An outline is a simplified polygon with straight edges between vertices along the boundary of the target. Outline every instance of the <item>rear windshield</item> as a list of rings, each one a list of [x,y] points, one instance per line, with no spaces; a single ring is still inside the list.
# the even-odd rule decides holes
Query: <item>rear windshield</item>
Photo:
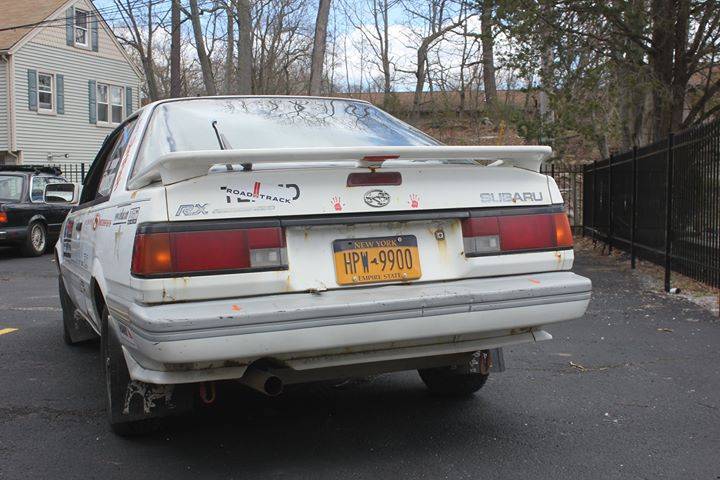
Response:
[[[22,195],[23,181],[24,176],[8,175],[0,175],[0,201],[19,201]]]
[[[138,171],[160,156],[171,152],[221,149],[213,124],[215,120],[218,132],[226,138],[226,148],[235,149],[389,145],[399,146],[438,145],[434,139],[367,103],[338,99],[298,98],[229,98],[197,99],[165,103],[157,106],[149,123],[134,171]]]

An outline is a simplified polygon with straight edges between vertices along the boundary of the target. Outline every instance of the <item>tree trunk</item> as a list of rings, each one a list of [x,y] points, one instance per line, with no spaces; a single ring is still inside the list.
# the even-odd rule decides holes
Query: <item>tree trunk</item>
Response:
[[[497,94],[496,79],[494,61],[494,44],[493,27],[494,23],[493,14],[494,0],[483,0],[481,16],[481,36],[482,50],[483,80],[486,106],[491,109],[496,104]]]
[[[197,0],[189,0],[191,19],[198,57],[200,63],[203,80],[205,88],[206,94],[211,96],[218,95],[213,76],[212,66],[205,47],[203,32]]]
[[[420,115],[420,105],[426,76],[425,72],[425,68],[427,60],[427,55],[428,45],[423,41],[417,52],[417,66],[416,75],[417,79],[413,99],[412,114],[414,118],[418,118]]]
[[[170,98],[176,98],[181,96],[181,75],[180,68],[181,46],[181,31],[180,8],[180,0],[172,0],[171,9],[171,40],[170,63]]]
[[[237,93],[243,95],[248,95],[252,93],[252,29],[251,6],[250,0],[238,0],[237,6],[239,37],[238,42],[238,64],[237,87]]]
[[[224,81],[224,92],[227,94],[233,94],[235,91],[235,81],[234,48],[235,44],[234,33],[235,22],[234,13],[234,2],[230,0],[227,5],[227,47],[225,64]]]
[[[674,54],[673,47],[673,0],[652,0],[653,23],[652,32],[652,39],[654,48],[650,51],[649,60],[657,87],[653,89],[653,140],[657,141],[665,137],[671,131],[672,111],[671,90],[673,70],[673,58]]]
[[[384,82],[383,89],[385,101],[389,103],[389,96],[391,92],[391,75],[389,53],[389,7],[386,0],[382,4],[383,32],[382,45],[381,50]]]
[[[311,64],[309,91],[309,95],[319,95],[321,91],[322,75],[325,56],[328,20],[331,0],[319,0],[319,4],[315,28],[315,33]]]

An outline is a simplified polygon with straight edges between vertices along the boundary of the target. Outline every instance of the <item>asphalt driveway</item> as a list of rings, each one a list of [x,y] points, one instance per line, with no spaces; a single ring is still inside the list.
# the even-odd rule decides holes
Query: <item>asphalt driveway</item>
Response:
[[[492,376],[483,390],[472,400],[451,401],[430,397],[415,372],[388,375],[338,388],[303,388],[276,399],[264,399],[235,389],[221,391],[218,406],[171,421],[165,431],[143,439],[116,438],[105,424],[98,344],[70,347],[63,345],[55,268],[50,255],[32,259],[14,258],[10,251],[0,251],[0,330],[16,328],[0,335],[0,479],[89,478],[163,479],[198,478],[329,478],[549,478],[661,478],[720,479],[720,322],[709,313],[682,299],[648,291],[632,273],[618,271],[610,259],[582,254],[575,271],[594,280],[594,298],[584,319],[548,328],[555,341],[506,349],[507,372]]]

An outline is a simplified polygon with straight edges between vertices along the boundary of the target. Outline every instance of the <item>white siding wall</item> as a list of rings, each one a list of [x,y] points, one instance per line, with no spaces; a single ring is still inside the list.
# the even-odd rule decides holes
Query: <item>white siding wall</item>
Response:
[[[66,40],[66,32],[64,20],[65,16],[65,10],[50,17],[60,19],[49,26],[41,29],[36,32],[32,38],[32,42],[62,49],[75,53],[79,50],[88,55],[94,57],[109,58],[124,62],[126,58],[118,48],[108,32],[100,24],[98,35],[98,52],[94,52],[90,49],[82,50],[74,46],[68,46]],[[86,0],[81,0],[74,4],[75,8],[91,11],[93,10]],[[88,39],[90,34],[88,31]]]
[[[8,111],[7,70],[7,61],[3,59],[0,59],[0,151],[7,150],[9,147],[9,137],[8,120],[9,122]]]
[[[18,149],[23,151],[23,163],[92,162],[106,136],[112,131],[112,127],[100,126],[89,123],[88,80],[133,88],[133,111],[139,108],[140,81],[136,73],[101,26],[99,33],[99,52],[66,46],[65,29],[63,24],[62,28],[52,26],[43,28],[14,54],[16,136]],[[64,75],[65,114],[48,115],[28,110],[28,69]],[[75,5],[82,8],[83,0]]]

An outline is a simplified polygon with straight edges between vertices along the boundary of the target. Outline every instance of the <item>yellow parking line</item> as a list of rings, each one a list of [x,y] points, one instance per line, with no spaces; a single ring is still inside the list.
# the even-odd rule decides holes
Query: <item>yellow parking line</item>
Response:
[[[0,329],[0,335],[2,335],[14,332],[18,330],[17,328],[3,328],[5,329]]]

